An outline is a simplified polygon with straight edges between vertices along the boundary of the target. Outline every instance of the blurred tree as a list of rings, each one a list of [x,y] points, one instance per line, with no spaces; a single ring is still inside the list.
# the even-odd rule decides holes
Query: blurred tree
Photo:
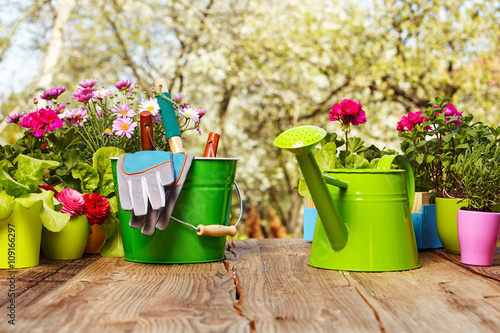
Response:
[[[171,92],[185,92],[193,105],[209,109],[202,124],[204,135],[211,131],[221,133],[219,155],[240,157],[237,175],[244,197],[246,211],[253,205],[266,220],[268,205],[273,207],[291,235],[300,237],[303,201],[293,188],[301,175],[293,155],[275,148],[272,143],[275,137],[284,130],[297,125],[313,124],[340,133],[340,127],[329,122],[328,111],[333,104],[345,98],[361,101],[367,114],[367,124],[354,128],[352,134],[380,147],[398,148],[396,123],[404,113],[425,108],[428,100],[438,95],[450,97],[457,109],[474,114],[477,120],[498,124],[500,120],[496,99],[499,95],[500,78],[498,53],[500,29],[498,24],[500,5],[494,0],[441,1],[423,0],[343,0],[260,0],[224,1],[218,0],[176,1],[144,0],[74,0],[77,4],[64,28],[63,45],[52,84],[68,86],[68,95],[81,79],[96,77],[101,85],[108,85],[124,78],[138,81],[142,89],[149,89],[156,77],[166,77]],[[36,16],[48,33],[55,24],[54,9],[63,2],[48,1],[24,1],[18,12],[20,18],[31,17],[31,24],[36,24]],[[2,55],[13,42],[17,31],[9,20],[9,28],[2,21]],[[184,140],[187,151],[202,155],[205,139],[192,136]],[[43,38],[33,37],[33,48],[47,54],[48,34],[42,34]],[[20,97],[14,95],[3,99],[2,114],[8,113]],[[34,83],[23,91],[27,92],[36,90]],[[26,92],[21,97],[30,101]]]

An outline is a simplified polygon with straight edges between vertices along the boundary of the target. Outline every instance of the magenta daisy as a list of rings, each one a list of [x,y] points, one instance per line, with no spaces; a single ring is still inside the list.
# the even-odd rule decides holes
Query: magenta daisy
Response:
[[[172,95],[172,100],[176,102],[177,103],[179,103],[185,96],[186,95],[182,93],[178,93],[180,94],[177,94],[173,96]]]
[[[115,85],[115,87],[119,90],[124,90],[129,89],[132,83],[131,81],[125,80],[119,80]]]
[[[79,82],[80,87],[85,88],[93,88],[97,81],[98,80],[90,78]]]
[[[113,134],[112,129],[108,128],[106,128],[101,135],[102,136],[113,136]]]
[[[40,97],[42,99],[46,100],[55,99],[64,92],[66,91],[66,87],[60,86],[54,87],[56,86],[52,86],[49,90],[45,91]]]
[[[134,132],[135,127],[136,129],[137,123],[132,122],[132,119],[128,118],[119,118],[113,122],[113,129],[116,135],[120,136],[120,138],[123,138],[123,136],[127,136],[127,138],[131,138],[131,137]]]
[[[136,114],[134,110],[129,107],[129,104],[121,104],[123,105],[119,105],[113,108],[112,111],[115,112],[118,117],[123,117],[121,118],[128,117],[132,117]]]
[[[11,115],[8,115],[6,121],[7,124],[14,123],[19,123],[20,119],[26,115],[22,112],[19,112],[19,113]]]

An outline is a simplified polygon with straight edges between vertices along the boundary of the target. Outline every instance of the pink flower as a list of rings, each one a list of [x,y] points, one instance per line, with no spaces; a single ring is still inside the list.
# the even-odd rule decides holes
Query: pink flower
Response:
[[[85,88],[93,88],[94,84],[95,85],[97,81],[98,80],[90,78],[79,82],[80,87]]]
[[[400,122],[397,123],[397,130],[401,132],[410,131],[412,131],[415,126],[420,124],[429,119],[420,115],[424,114],[421,110],[416,112],[412,112],[407,115],[408,116],[403,116],[400,121]],[[427,131],[430,129],[430,126],[427,126],[423,129]]]
[[[97,90],[96,89],[90,88],[78,88],[78,90],[77,91],[72,93],[72,98],[77,99],[79,102],[84,103],[88,102],[93,96],[93,92]]]
[[[83,123],[87,121],[87,119],[89,116],[86,109],[82,108],[76,108],[78,109],[73,109],[65,111],[64,113],[59,115],[60,119],[65,119],[68,125],[73,124],[75,125],[75,127],[83,126]]]
[[[450,121],[450,117],[457,117],[458,119],[452,121],[451,120],[451,124],[458,126],[461,122],[460,119],[463,113],[464,112],[458,112],[454,106],[450,103],[448,103],[442,112],[439,113],[444,113],[445,117],[445,122],[446,122]],[[438,108],[438,106],[434,106],[434,108]],[[437,114],[438,112],[434,113]]]
[[[61,210],[62,213],[69,213],[73,217],[77,216],[84,212],[85,203],[83,195],[77,191],[70,188],[66,188],[54,196],[59,202],[63,204],[63,208]]]
[[[136,114],[134,110],[130,108],[128,104],[121,104],[123,105],[119,105],[113,108],[112,111],[114,111],[118,117],[124,118],[127,117],[132,117]]]
[[[131,81],[125,80],[119,80],[115,85],[115,87],[119,90],[124,90],[129,89],[132,83]]]
[[[329,112],[330,117],[330,121],[340,121],[342,125],[342,129],[347,132],[348,132],[350,128],[350,124],[356,126],[360,124],[364,124],[366,121],[365,112],[362,108],[361,104],[348,99],[343,99],[340,104],[338,103],[334,104]]]
[[[112,96],[112,95],[111,91],[103,87],[102,86],[101,90],[97,90],[92,93],[92,97],[98,99],[105,99],[103,98],[108,97]]]
[[[32,112],[25,116],[19,124],[19,126],[29,129],[29,132],[34,133],[34,137],[40,137],[44,135],[47,131],[51,132],[58,128],[63,127],[63,122],[58,116],[57,112],[53,110],[47,109],[41,109],[37,111]]]
[[[198,109],[197,111],[200,118],[204,115],[206,114],[206,109]]]
[[[42,99],[49,100],[51,99],[55,99],[64,92],[66,91],[66,87],[60,86],[57,87],[53,86],[48,90],[46,91],[39,97]]]
[[[178,93],[180,94],[177,94],[173,96],[172,95],[172,100],[177,103],[179,103],[185,96],[186,95],[182,93]]]
[[[19,112],[19,113],[7,116],[6,123],[10,124],[11,123],[19,123],[19,122],[23,116],[24,118],[24,114],[23,112]]]
[[[137,125],[137,123],[132,122],[132,119],[128,118],[119,118],[113,122],[113,131],[114,129],[116,135],[120,136],[120,138],[123,138],[126,134],[127,138],[131,138],[131,136],[134,132],[134,130]]]

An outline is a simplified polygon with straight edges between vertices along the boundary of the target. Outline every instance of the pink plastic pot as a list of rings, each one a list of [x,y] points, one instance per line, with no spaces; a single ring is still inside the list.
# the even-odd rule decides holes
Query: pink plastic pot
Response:
[[[457,216],[457,224],[458,236],[461,254],[461,262],[468,265],[487,266],[492,265],[498,239],[500,235],[500,213],[471,211],[465,210],[459,210]]]

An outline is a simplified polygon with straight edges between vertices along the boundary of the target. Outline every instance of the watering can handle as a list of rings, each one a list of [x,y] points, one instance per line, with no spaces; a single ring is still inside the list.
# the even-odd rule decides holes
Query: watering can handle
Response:
[[[387,170],[391,169],[391,165],[394,163],[398,165],[400,169],[406,170],[406,183],[409,201],[410,212],[413,206],[415,191],[415,184],[413,172],[410,164],[404,156],[400,155],[383,155],[377,164],[377,169],[382,170]]]

